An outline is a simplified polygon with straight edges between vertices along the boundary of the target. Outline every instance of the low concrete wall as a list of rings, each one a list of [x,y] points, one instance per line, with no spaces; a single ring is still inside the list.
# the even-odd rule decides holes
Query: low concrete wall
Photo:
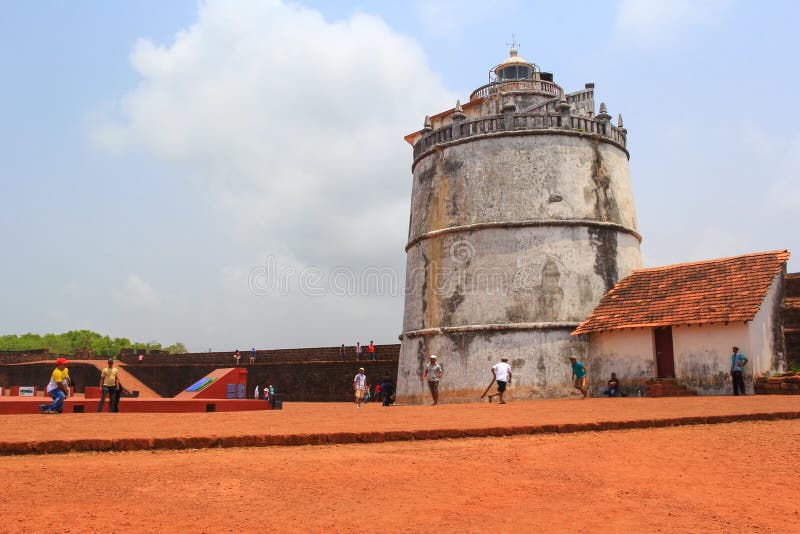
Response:
[[[51,363],[26,364],[0,365],[0,386],[9,387],[13,385],[20,386],[36,386],[40,390],[45,390],[55,365]],[[83,393],[85,385],[94,386],[99,385],[100,377],[100,371],[94,366],[87,364],[72,364],[67,366],[76,393]]]
[[[389,345],[376,345],[377,362],[369,361],[366,346],[360,362],[355,362],[351,346],[347,353],[345,362],[339,361],[339,347],[331,347],[258,351],[256,364],[249,364],[249,352],[242,351],[241,366],[248,370],[246,397],[252,398],[255,386],[273,385],[277,393],[285,394],[285,401],[352,401],[352,381],[360,366],[365,367],[370,386],[383,378],[397,379],[399,344]],[[125,370],[162,397],[173,397],[215,369],[233,366],[231,352],[219,353],[199,353],[179,355],[146,355],[142,364],[132,355],[122,357],[123,362],[128,361]],[[0,364],[0,386],[27,385],[42,387],[47,383],[54,367],[53,363]],[[99,384],[100,371],[90,364],[69,364],[68,369],[78,392],[83,392],[84,385],[95,386]],[[18,355],[17,360],[29,361],[25,355]],[[34,361],[44,359],[40,353]]]
[[[340,347],[316,347],[289,349],[256,350],[256,363],[277,363],[323,361],[340,361],[339,351]],[[145,354],[141,364],[208,364],[220,366],[233,366],[235,361],[233,357],[235,350],[220,352],[208,352],[177,354]],[[401,344],[386,344],[384,345],[375,345],[377,360],[390,360],[397,359]],[[119,357],[120,361],[131,364],[139,364],[138,356],[124,350]],[[242,347],[240,351],[240,365],[249,365],[250,349]],[[355,351],[354,346],[346,346],[345,361],[355,362]],[[365,362],[369,359],[368,342],[362,348],[361,362]]]
[[[360,366],[364,366],[370,386],[378,380],[388,377],[395,381],[398,361],[396,359],[373,362],[310,362],[288,363],[267,363],[248,365],[246,397],[252,399],[255,386],[273,385],[277,393],[284,394],[284,400],[297,402],[316,401],[330,402],[352,400],[352,381]],[[185,364],[187,365],[173,365],[144,364],[126,366],[126,370],[163,397],[173,397],[220,366]]]

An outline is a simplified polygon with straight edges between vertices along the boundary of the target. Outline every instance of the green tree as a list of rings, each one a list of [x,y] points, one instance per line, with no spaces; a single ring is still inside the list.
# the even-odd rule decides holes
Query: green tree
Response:
[[[126,338],[113,338],[88,330],[72,330],[58,334],[50,333],[43,335],[28,333],[21,335],[12,334],[0,336],[0,351],[21,351],[41,349],[48,349],[51,353],[60,354],[74,354],[79,351],[91,350],[94,355],[102,357],[117,357],[122,349],[135,348],[139,350],[153,351],[162,349],[161,344],[156,341],[143,342],[133,342]],[[163,349],[172,354],[181,354],[187,352],[185,345],[179,341]]]

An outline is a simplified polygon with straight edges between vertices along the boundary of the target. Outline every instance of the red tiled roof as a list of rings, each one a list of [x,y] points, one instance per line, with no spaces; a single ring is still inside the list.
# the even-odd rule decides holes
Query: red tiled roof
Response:
[[[757,313],[773,279],[780,272],[790,255],[787,250],[758,253],[719,259],[635,270],[607,293],[589,316],[573,331],[572,335],[627,328],[751,321]]]

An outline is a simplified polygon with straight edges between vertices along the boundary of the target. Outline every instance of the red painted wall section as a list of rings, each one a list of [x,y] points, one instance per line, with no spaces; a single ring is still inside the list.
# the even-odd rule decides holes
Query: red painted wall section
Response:
[[[245,387],[245,395],[247,395],[246,386],[247,388],[247,378],[248,370],[245,368],[234,368],[230,369],[218,369],[207,375],[207,378],[215,378],[214,382],[200,391],[193,394],[192,398],[201,399],[227,399],[228,384],[235,384],[235,390],[238,391],[239,383]]]

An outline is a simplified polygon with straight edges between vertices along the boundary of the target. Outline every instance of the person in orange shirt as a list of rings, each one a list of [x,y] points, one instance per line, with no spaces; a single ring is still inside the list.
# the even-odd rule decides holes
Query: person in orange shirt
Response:
[[[369,356],[372,361],[376,361],[376,357],[375,348],[374,342],[371,340],[368,347]]]

